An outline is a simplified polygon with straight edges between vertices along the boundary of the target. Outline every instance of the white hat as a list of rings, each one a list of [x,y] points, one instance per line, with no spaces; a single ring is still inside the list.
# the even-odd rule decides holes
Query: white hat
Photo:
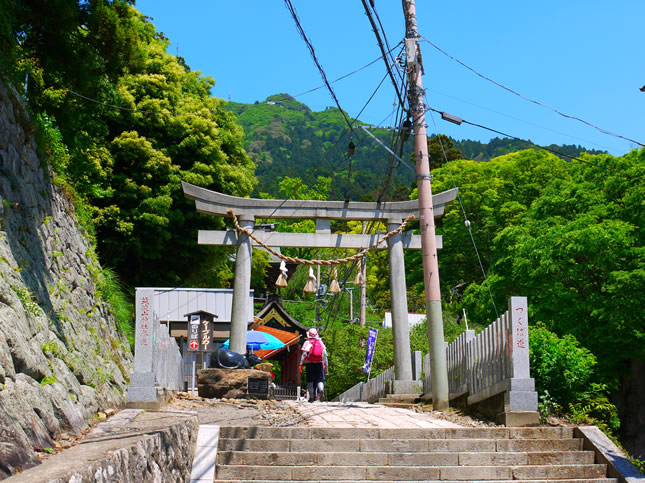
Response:
[[[308,330],[307,335],[308,338],[318,338],[319,336],[317,330],[314,328],[312,328]]]

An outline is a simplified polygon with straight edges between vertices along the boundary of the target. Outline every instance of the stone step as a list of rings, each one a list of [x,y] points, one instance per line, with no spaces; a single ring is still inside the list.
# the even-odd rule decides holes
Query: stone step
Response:
[[[543,465],[547,464],[558,465],[594,464],[594,453],[590,451],[544,452],[529,452],[505,453],[487,452],[475,453],[463,452],[459,453],[441,452],[432,453],[426,452],[409,453],[365,452],[310,452],[306,450],[302,452],[282,452],[222,451],[217,453],[217,462],[222,465],[264,465],[287,466],[366,466],[370,465],[379,466],[413,466],[417,467],[432,466],[494,466]]]
[[[220,427],[220,438],[267,439],[408,439],[554,439],[573,439],[573,428],[560,427],[510,428],[501,427],[479,428],[334,428],[308,427],[281,427],[258,426],[254,427]]]
[[[246,480],[271,479],[280,474],[281,481],[294,481],[336,480],[355,481],[374,480],[378,481],[455,480],[498,480],[575,479],[587,481],[606,477],[606,465],[562,465],[500,466],[428,466],[420,468],[409,466],[304,466],[248,465],[217,465],[216,469],[216,477],[220,480]]]
[[[582,480],[586,483],[619,483],[619,480],[615,478],[585,478],[584,480],[578,479],[558,479],[556,483],[581,483]],[[263,480],[256,479],[252,480],[233,480],[242,483],[284,483],[284,480]],[[431,483],[440,481],[442,480],[432,480],[424,479],[422,480],[405,480],[409,483]],[[538,479],[536,480],[530,479],[528,480],[522,480],[523,483],[545,483],[545,479]],[[519,480],[492,480],[498,483],[517,483]],[[491,480],[473,480],[468,483],[490,483]],[[328,479],[330,480],[323,480],[332,483],[342,483],[346,481],[346,479],[338,480]],[[365,483],[382,483],[382,480],[361,480]],[[232,480],[225,480],[215,479],[213,483],[218,483],[229,482]],[[303,482],[311,480],[289,480],[293,483]]]
[[[219,451],[292,452],[300,452],[304,450],[308,452],[466,452],[538,452],[561,451],[582,451],[582,439],[576,439],[400,439],[235,439],[219,437]]]
[[[415,408],[415,403],[411,402],[386,401],[379,400],[378,404],[382,405],[382,406],[398,408],[405,409],[413,410],[414,406]]]
[[[387,404],[396,402],[413,404],[423,395],[418,393],[414,393],[412,394],[388,394],[383,398],[379,398],[378,403],[381,404]]]

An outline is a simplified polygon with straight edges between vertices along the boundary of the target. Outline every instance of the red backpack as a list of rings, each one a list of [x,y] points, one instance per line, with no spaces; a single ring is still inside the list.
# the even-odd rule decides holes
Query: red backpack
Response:
[[[310,362],[323,362],[323,345],[321,341],[316,338],[310,339],[311,346],[310,350],[306,359]]]

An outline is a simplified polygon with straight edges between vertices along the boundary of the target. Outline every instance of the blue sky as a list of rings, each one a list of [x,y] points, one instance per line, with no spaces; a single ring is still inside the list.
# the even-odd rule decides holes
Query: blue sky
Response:
[[[562,0],[481,2],[472,0],[416,0],[419,33],[452,56],[486,76],[531,99],[625,137],[645,143],[645,93],[638,89],[645,84],[644,42],[645,0]],[[213,96],[249,104],[280,92],[295,96],[322,85],[321,77],[282,0],[188,0],[181,2],[166,0],[137,0],[136,5],[172,42],[169,52],[184,57],[190,67],[216,79]],[[423,80],[429,106],[470,121],[541,144],[578,144],[620,155],[639,145],[613,136],[522,99],[474,74],[424,41],[421,45],[426,73]],[[381,55],[361,0],[291,0],[329,80],[336,79],[367,65]],[[353,118],[360,112],[386,73],[381,60],[351,76],[332,84],[342,108]],[[395,92],[387,78],[359,119],[372,124],[391,125]],[[404,37],[404,20],[401,0],[374,0],[391,47],[397,45]],[[427,118],[429,132],[441,132],[458,139],[488,140],[497,135],[473,126],[449,124],[436,116]],[[335,104],[328,91],[324,88],[296,97],[316,112]]]

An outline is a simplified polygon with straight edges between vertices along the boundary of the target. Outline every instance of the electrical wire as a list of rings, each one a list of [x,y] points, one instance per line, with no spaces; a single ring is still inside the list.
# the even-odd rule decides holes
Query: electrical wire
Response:
[[[528,125],[532,126],[579,141],[583,142],[587,145],[593,145],[608,151],[613,148],[599,144],[596,142],[581,138],[576,137],[569,134],[522,119],[475,103],[468,101],[464,99],[431,89],[426,89],[428,92],[440,95],[480,109],[485,110]]]
[[[560,157],[563,157],[573,161],[577,161],[594,167],[617,173],[621,173],[621,171],[573,156],[563,153],[551,148],[534,143],[529,140],[525,140],[516,136],[491,128],[484,125],[462,119],[461,122],[476,127],[513,139],[524,142],[536,148],[550,152]],[[426,110],[442,114],[443,112],[431,107],[426,107]]]
[[[581,118],[563,113],[557,109],[525,96],[484,75],[448,53],[440,48],[438,46],[422,35],[420,37],[440,52],[474,73],[478,76],[517,96],[527,101],[548,109],[566,118],[578,121],[595,129],[602,133],[632,142],[641,146],[645,146],[645,144],[635,140],[607,130],[599,127]]]
[[[457,197],[463,216],[465,225],[468,230],[477,258],[483,277],[489,293],[490,299],[496,314],[497,318],[499,318],[499,313],[497,309],[488,279],[475,239],[473,235],[470,221],[469,221],[460,195],[460,191],[457,189]],[[457,188],[450,164],[440,135],[437,135],[445,162],[445,164],[448,168],[451,178],[453,184],[453,188]],[[437,126],[431,109],[430,112],[431,118],[435,128],[435,131],[438,132]]]
[[[361,0],[363,4],[366,14],[371,24],[378,43],[380,49],[385,62],[387,71],[392,81],[392,83],[399,99],[399,102],[403,107],[405,104],[401,95],[399,91],[393,74],[390,68],[389,62],[387,62],[386,56],[386,52],[379,34],[378,29],[375,23],[369,8],[365,0]]]
[[[341,107],[337,97],[327,78],[326,74],[319,61],[318,60],[313,46],[306,35],[295,10],[290,0],[285,0],[285,4],[291,15],[296,25],[296,27],[308,48],[312,58],[319,71],[324,83],[327,87],[332,97],[343,116],[351,131],[353,130],[353,126],[346,114]]]
[[[331,84],[335,83],[357,73],[376,63],[384,57],[383,54],[375,59],[371,62],[362,67],[331,81]],[[322,85],[304,92],[293,96],[294,97],[299,97],[310,93],[323,88],[327,86]],[[389,54],[403,42],[401,42],[386,53]]]

